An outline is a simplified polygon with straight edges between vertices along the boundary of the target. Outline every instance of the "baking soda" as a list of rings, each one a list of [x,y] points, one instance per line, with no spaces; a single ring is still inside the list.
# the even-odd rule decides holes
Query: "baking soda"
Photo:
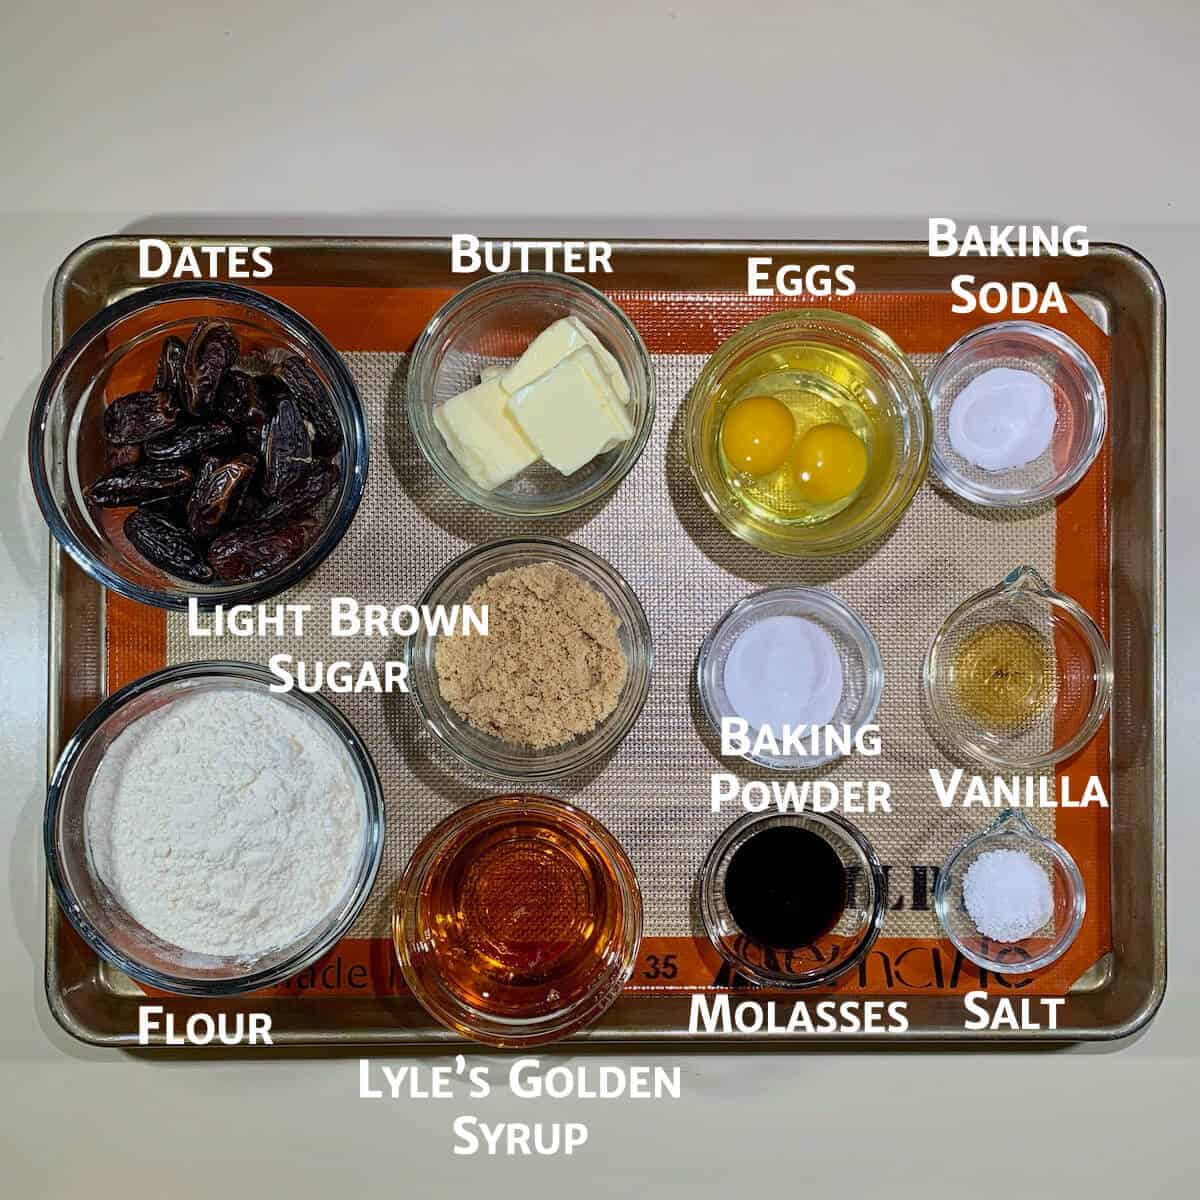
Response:
[[[949,439],[955,452],[981,469],[997,471],[1022,467],[1040,457],[1050,446],[1057,418],[1052,389],[1040,376],[1030,371],[997,366],[984,372],[970,381],[954,400],[949,417]]]

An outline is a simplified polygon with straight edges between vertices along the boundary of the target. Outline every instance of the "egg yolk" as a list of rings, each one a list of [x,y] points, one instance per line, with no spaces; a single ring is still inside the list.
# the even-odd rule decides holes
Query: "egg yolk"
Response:
[[[861,485],[867,472],[868,458],[866,445],[851,429],[839,424],[827,423],[814,426],[800,439],[792,465],[798,493],[806,501],[825,504],[837,502],[853,494]]]
[[[720,436],[722,450],[726,460],[733,469],[757,477],[765,476],[779,469],[786,461],[795,436],[795,420],[787,406],[773,396],[757,395],[743,398],[731,406],[723,419]]]

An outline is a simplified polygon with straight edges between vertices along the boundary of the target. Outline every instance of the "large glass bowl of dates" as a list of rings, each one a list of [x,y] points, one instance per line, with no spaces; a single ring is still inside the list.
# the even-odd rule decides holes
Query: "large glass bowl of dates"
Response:
[[[196,282],[151,287],[117,301],[86,322],[55,358],[39,388],[30,427],[29,456],[35,494],[55,539],[88,574],[117,593],[161,608],[184,608],[192,595],[204,606],[254,601],[279,593],[309,574],[337,545],[354,516],[364,488],[368,462],[367,428],[355,385],[343,360],[308,320],[268,296],[232,284]]]

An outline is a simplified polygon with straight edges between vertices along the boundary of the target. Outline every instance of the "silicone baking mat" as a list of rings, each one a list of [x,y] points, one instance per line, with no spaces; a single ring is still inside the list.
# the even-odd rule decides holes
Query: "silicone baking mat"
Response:
[[[654,628],[656,660],[650,698],[632,734],[603,768],[538,786],[537,790],[575,802],[601,819],[625,845],[637,870],[645,901],[646,937],[631,988],[735,986],[699,928],[694,899],[697,874],[708,847],[742,809],[709,810],[709,777],[716,770],[753,778],[745,763],[719,759],[692,682],[696,652],[706,633],[730,605],[751,592],[782,583],[829,587],[857,611],[880,641],[887,680],[879,716],[884,752],[877,758],[853,756],[810,776],[834,779],[883,778],[892,784],[892,812],[855,817],[887,867],[890,905],[882,937],[863,967],[839,980],[838,991],[952,993],[978,986],[979,973],[939,937],[931,900],[937,868],[957,841],[995,818],[992,808],[941,808],[928,768],[953,769],[924,729],[919,700],[920,660],[942,620],[962,599],[1027,562],[1084,605],[1108,634],[1108,449],[1079,486],[1059,502],[1015,515],[982,513],[925,483],[894,534],[854,556],[813,562],[777,558],[744,544],[725,531],[703,504],[690,478],[683,451],[682,405],[709,352],[746,321],[798,302],[718,293],[609,292],[636,323],[652,354],[659,397],[654,431],[646,452],[615,494],[599,506],[533,525],[487,514],[454,496],[432,473],[409,434],[404,402],[408,347],[448,291],[428,289],[290,288],[272,291],[316,323],[344,354],[360,390],[370,427],[372,460],[363,506],[343,542],[314,575],[280,599],[314,605],[304,639],[188,638],[185,621],[109,596],[107,647],[110,690],[158,666],[200,658],[232,658],[264,662],[275,652],[322,660],[403,657],[398,640],[329,638],[326,612],[334,594],[385,604],[413,603],[446,562],[474,545],[530,531],[575,540],[605,557],[631,582]],[[330,955],[338,970],[316,969],[279,990],[314,996],[343,993],[351,966],[360,966],[377,994],[399,988],[387,935],[390,900],[409,853],[430,827],[464,801],[514,788],[467,770],[426,731],[407,695],[328,695],[354,723],[375,758],[387,797],[387,841],[378,881],[350,936]],[[1063,960],[1025,985],[1026,992],[1061,993],[1109,948],[1108,811],[1091,807],[1027,813],[1074,854],[1087,884],[1088,914],[1081,936]],[[948,294],[869,294],[834,303],[891,333],[923,372],[950,343],[976,323],[950,314]],[[1077,795],[1091,773],[1108,781],[1107,726],[1078,757],[1061,768]],[[1084,346],[1108,380],[1108,338],[1084,313],[1053,320]]]

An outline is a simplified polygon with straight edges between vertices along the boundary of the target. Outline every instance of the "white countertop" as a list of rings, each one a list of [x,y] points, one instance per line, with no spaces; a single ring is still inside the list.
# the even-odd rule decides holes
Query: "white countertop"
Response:
[[[1196,449],[1200,433],[1190,354],[1200,320],[1200,157],[1196,152],[1198,9],[1189,1],[899,5],[879,0],[820,5],[629,0],[573,8],[545,3],[214,3],[186,8],[130,0],[114,5],[10,5],[0,17],[0,595],[7,633],[0,641],[0,757],[5,773],[0,825],[9,868],[0,938],[1,1186],[26,1197],[280,1195],[436,1194],[715,1195],[769,1185],[808,1192],[841,1184],[863,1194],[999,1196],[1029,1180],[1037,1194],[1172,1196],[1191,1179],[1200,1063],[1200,965],[1194,916],[1200,904],[1197,708],[1189,682],[1200,675],[1200,644],[1192,631],[1200,570]],[[1169,315],[1169,623],[1171,980],[1165,1005],[1149,1030],[1129,1044],[1050,1052],[639,1054],[636,1061],[683,1065],[684,1100],[664,1103],[512,1103],[501,1091],[475,1105],[359,1101],[356,1060],[315,1056],[258,1062],[140,1057],[82,1047],[57,1029],[43,998],[41,816],[44,782],[47,536],[28,484],[23,454],[31,397],[48,356],[48,286],[59,261],[81,240],[109,232],[353,233],[546,232],[679,236],[922,237],[931,214],[978,220],[1087,222],[1092,239],[1124,241],[1148,256],[1166,281]],[[453,1157],[450,1119],[465,1110],[491,1120],[586,1119],[591,1141],[577,1157],[536,1160]]]

